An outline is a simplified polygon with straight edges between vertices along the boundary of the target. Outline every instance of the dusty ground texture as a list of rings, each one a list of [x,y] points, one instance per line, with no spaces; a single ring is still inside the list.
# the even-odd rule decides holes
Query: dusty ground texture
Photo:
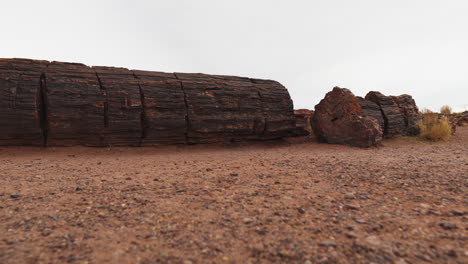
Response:
[[[468,200],[466,189],[468,185],[468,128],[459,128],[456,138],[447,143],[424,143],[414,139],[402,138],[384,141],[384,147],[367,149],[300,141],[242,144],[222,146],[178,146],[155,148],[0,148],[0,263],[320,263],[468,263]]]

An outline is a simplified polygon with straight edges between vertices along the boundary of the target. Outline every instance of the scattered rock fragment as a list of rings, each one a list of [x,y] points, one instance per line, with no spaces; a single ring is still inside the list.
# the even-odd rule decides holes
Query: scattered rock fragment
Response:
[[[243,221],[244,224],[249,224],[255,221],[253,220],[255,219],[249,218],[244,218]]]
[[[464,211],[460,210],[453,210],[449,213],[453,216],[462,216],[466,214]]]
[[[345,209],[354,210],[358,210],[360,209],[360,205],[355,203],[348,203],[347,204],[346,203],[344,207]]]
[[[20,194],[12,194],[11,193],[10,198],[14,199],[18,199],[22,197],[22,195]]]
[[[376,236],[374,235],[369,236],[365,237],[363,241],[367,244],[371,246],[379,246],[381,244],[381,240]]]
[[[335,241],[331,240],[324,240],[319,243],[320,246],[329,247],[336,247],[337,245],[337,243]]]
[[[457,229],[457,225],[453,223],[449,222],[444,222],[439,224],[443,229],[448,230],[452,230]]]
[[[351,192],[347,192],[346,194],[345,192],[344,198],[350,200],[355,199],[355,194]]]

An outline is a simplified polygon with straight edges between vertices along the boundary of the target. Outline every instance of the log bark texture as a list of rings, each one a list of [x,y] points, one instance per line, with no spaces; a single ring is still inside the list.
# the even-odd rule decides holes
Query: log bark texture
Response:
[[[101,90],[105,93],[105,102],[106,111],[104,117],[104,127],[102,135],[102,144],[114,146],[139,146],[141,142],[142,132],[143,131],[141,121],[143,110],[139,85],[138,81],[134,76],[133,72],[124,68],[98,67],[92,67],[96,73]]]
[[[47,131],[47,145],[53,146],[70,145],[102,146],[105,123],[105,113],[107,110],[107,98],[105,90],[101,89],[96,73],[92,68],[82,64],[72,63],[53,62],[47,66],[45,73],[45,88],[46,94],[45,98]]]
[[[0,114],[1,120],[0,145],[46,145],[50,146],[73,145],[102,146],[147,146],[165,144],[228,142],[238,140],[262,140],[285,137],[293,134],[295,127],[295,120],[292,101],[286,88],[276,81],[255,79],[242,77],[184,73],[168,73],[133,70],[109,67],[91,67],[76,63],[38,61],[19,59],[0,59]]]
[[[187,113],[184,93],[180,82],[173,73],[168,73],[145,71],[133,71],[135,76],[139,81],[140,93],[142,100],[142,104],[144,111],[142,117],[142,125],[143,129],[142,142],[142,146],[148,146],[160,144],[178,144],[187,142],[187,121],[186,117]]]

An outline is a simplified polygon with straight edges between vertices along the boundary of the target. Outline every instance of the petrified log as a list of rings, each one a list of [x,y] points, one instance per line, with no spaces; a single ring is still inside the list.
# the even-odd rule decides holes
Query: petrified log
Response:
[[[382,112],[384,121],[384,136],[388,137],[392,137],[396,135],[401,135],[405,134],[406,127],[404,119],[399,107],[395,101],[390,96],[386,96],[376,91],[370,91],[365,97],[366,100],[369,100],[377,104],[380,108]]]
[[[294,132],[294,136],[299,136],[297,137],[304,136],[308,136],[312,134],[311,119],[314,113],[315,112],[307,109],[297,109],[299,110],[294,110],[294,114],[296,119],[296,128]]]
[[[200,74],[148,72],[108,67],[89,67],[83,64],[26,60],[2,59],[0,63],[0,113],[2,128],[0,132],[0,144],[54,145],[131,146],[162,144],[222,142],[228,141],[253,139],[262,140],[290,136],[295,128],[295,121],[291,99],[285,87],[275,81],[254,79],[231,76],[220,76]]]
[[[45,139],[41,121],[41,117],[44,113],[42,111],[43,107],[41,98],[42,94],[41,85],[41,77],[48,62],[23,59],[0,59],[0,145],[42,145]]]
[[[345,88],[335,87],[332,91],[326,94],[325,98],[321,100],[319,104],[315,106],[315,112],[312,119],[312,127],[314,132],[319,140],[329,143],[338,144],[345,144],[360,147],[369,147],[379,144],[382,139],[382,129],[377,119],[370,116],[363,116],[362,108],[357,97],[349,90]]]

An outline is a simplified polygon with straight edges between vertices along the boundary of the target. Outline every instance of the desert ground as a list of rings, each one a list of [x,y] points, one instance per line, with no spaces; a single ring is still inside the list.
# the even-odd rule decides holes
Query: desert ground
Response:
[[[378,148],[360,149],[346,146],[322,144],[303,138],[269,142],[237,143],[222,145],[166,146],[154,148],[96,148],[76,147],[56,148],[0,147],[0,263],[298,263],[468,263],[468,199],[466,189],[468,185],[468,127],[458,129],[456,136],[450,142],[432,143],[404,137],[387,140]]]

